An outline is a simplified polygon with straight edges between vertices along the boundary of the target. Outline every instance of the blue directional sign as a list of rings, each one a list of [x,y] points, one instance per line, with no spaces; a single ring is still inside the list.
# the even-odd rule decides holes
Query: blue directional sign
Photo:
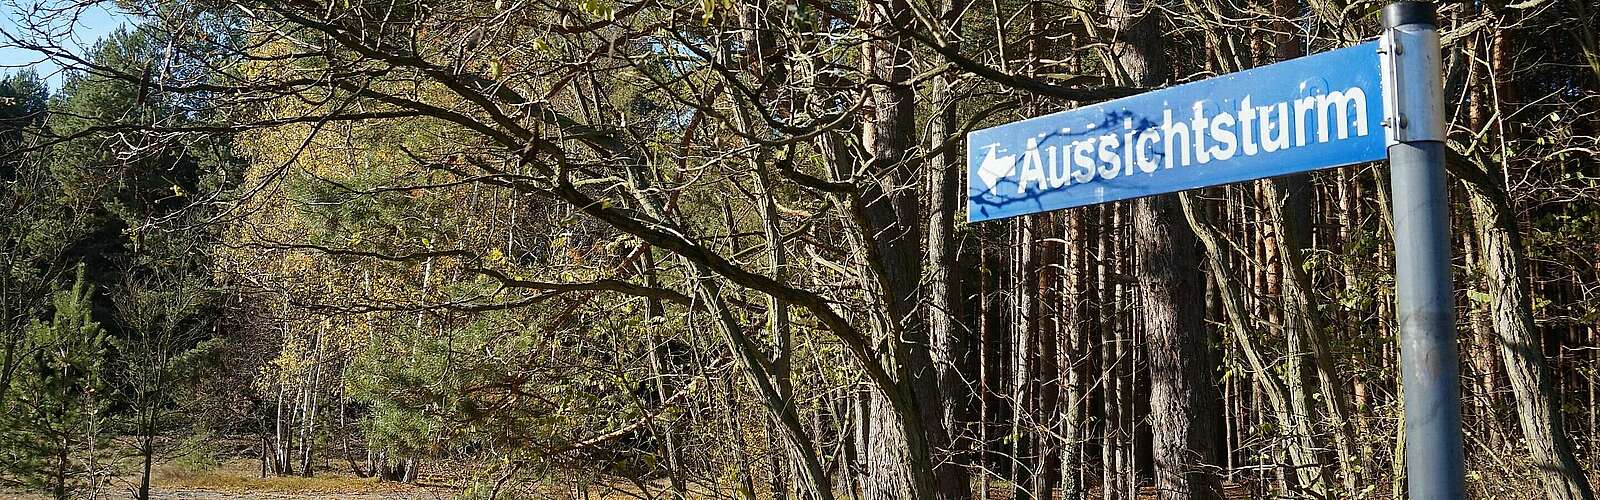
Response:
[[[971,132],[968,136],[969,221],[983,221],[1378,160],[1386,158],[1378,42],[1372,42],[1138,95]]]

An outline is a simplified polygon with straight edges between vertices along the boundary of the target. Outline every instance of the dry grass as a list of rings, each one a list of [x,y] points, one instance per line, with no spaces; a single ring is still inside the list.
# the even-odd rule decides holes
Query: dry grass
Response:
[[[315,477],[279,476],[259,477],[258,463],[251,460],[232,460],[213,470],[191,470],[169,465],[158,466],[152,473],[152,486],[166,490],[205,490],[229,492],[265,492],[336,496],[342,495],[382,493],[425,493],[436,489],[445,497],[452,488],[400,484],[392,482],[380,482],[373,478],[360,478],[346,471],[317,469]]]

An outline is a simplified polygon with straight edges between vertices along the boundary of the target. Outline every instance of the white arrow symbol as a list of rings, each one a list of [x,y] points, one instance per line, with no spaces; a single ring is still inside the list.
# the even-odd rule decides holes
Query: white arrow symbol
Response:
[[[977,176],[987,187],[988,193],[994,193],[997,183],[1002,179],[1010,176],[1015,172],[1016,162],[1016,155],[1008,155],[1001,157],[997,157],[997,150],[1000,144],[996,143],[984,146],[989,151],[977,171]]]

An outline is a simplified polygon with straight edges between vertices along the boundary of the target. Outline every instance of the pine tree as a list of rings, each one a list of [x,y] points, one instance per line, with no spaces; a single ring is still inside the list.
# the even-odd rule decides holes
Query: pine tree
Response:
[[[92,317],[93,286],[87,285],[83,269],[80,265],[73,287],[53,295],[54,314],[50,322],[36,321],[27,329],[31,355],[17,377],[12,408],[0,416],[6,436],[0,443],[0,451],[15,468],[12,475],[28,489],[46,491],[58,499],[77,497],[95,488],[102,468],[98,458],[109,435],[106,428],[107,386],[102,376],[106,349],[106,333]]]

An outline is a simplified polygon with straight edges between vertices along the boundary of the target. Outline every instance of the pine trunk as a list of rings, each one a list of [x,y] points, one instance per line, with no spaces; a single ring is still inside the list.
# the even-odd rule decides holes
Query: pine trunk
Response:
[[[1196,293],[1204,284],[1193,257],[1199,253],[1193,232],[1182,223],[1176,194],[1135,200],[1133,220],[1137,278],[1150,377],[1150,417],[1157,491],[1161,499],[1221,499],[1221,484],[1213,468],[1218,462],[1215,441],[1221,426],[1219,394],[1212,380],[1215,364],[1204,324],[1204,293]],[[1167,80],[1167,66],[1157,27],[1157,16],[1146,6],[1131,0],[1107,0],[1106,7],[1114,37],[1111,50],[1131,84],[1146,87],[1158,86]]]

